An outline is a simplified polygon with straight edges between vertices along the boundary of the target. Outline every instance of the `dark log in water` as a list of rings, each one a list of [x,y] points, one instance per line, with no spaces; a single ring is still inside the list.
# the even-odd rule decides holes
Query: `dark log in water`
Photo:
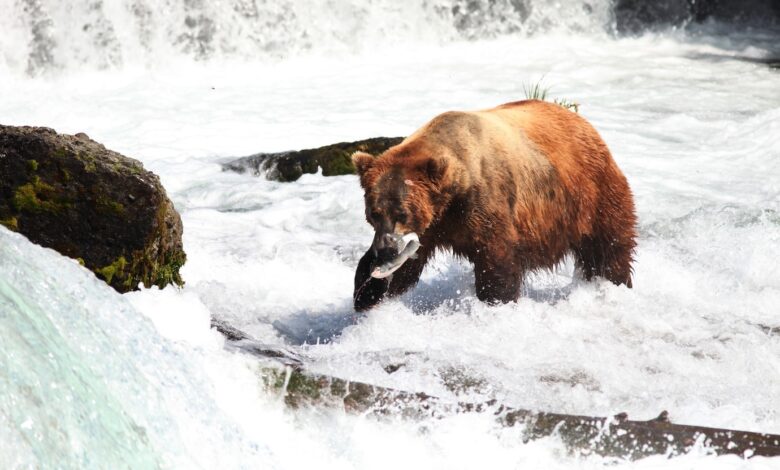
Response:
[[[629,420],[625,412],[610,418],[533,411],[504,406],[492,400],[481,403],[452,402],[425,394],[404,391],[307,372],[304,367],[305,360],[292,352],[259,344],[247,335],[215,319],[211,324],[228,338],[228,346],[269,361],[269,366],[262,369],[267,388],[283,394],[285,403],[291,408],[310,407],[337,407],[351,413],[368,413],[416,418],[439,417],[455,413],[479,412],[493,414],[503,426],[525,426],[524,442],[552,436],[560,439],[568,450],[574,455],[596,455],[634,460],[653,455],[677,456],[700,447],[718,455],[737,455],[748,458],[756,456],[780,457],[780,435],[672,423],[666,410],[656,418],[645,421]]]

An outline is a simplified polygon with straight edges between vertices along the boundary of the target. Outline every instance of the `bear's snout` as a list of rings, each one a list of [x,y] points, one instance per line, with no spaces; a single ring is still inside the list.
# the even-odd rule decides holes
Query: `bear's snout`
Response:
[[[395,247],[383,247],[385,248],[375,249],[376,259],[373,265],[377,266],[391,261],[395,259],[399,254],[399,250]]]
[[[376,232],[372,246],[373,251],[378,263],[383,263],[392,260],[399,254],[400,250],[399,243],[400,237],[392,233],[384,232]]]

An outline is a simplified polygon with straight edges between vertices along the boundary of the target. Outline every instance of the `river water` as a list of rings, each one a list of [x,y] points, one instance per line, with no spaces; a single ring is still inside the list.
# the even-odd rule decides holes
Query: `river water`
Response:
[[[304,468],[601,468],[605,460],[567,456],[555,438],[523,445],[520,430],[499,428],[489,416],[467,415],[421,422],[349,416],[333,411],[290,411],[260,388],[257,364],[249,358],[227,351],[207,319],[217,316],[268,344],[287,347],[304,356],[311,371],[467,401],[494,398],[511,406],[590,415],[626,412],[635,419],[650,419],[666,408],[675,422],[780,433],[780,72],[764,63],[777,55],[777,36],[761,28],[735,30],[716,22],[626,36],[615,34],[609,2],[490,2],[471,15],[459,15],[466,2],[342,2],[102,2],[6,1],[16,14],[0,18],[4,31],[0,49],[0,123],[48,126],[65,133],[84,132],[108,147],[140,160],[160,177],[184,221],[185,288],[115,294],[77,264],[0,228],[0,462],[10,468]],[[488,107],[523,98],[523,87],[541,81],[554,97],[575,101],[602,135],[635,192],[640,234],[633,289],[573,281],[570,261],[551,272],[533,273],[519,302],[490,308],[475,300],[471,266],[442,253],[428,266],[416,290],[360,316],[351,309],[352,278],[357,261],[372,240],[356,176],[305,175],[293,184],[221,171],[220,162],[260,151],[278,151],[370,137],[407,135],[440,111]],[[706,456],[704,451],[673,460],[660,457],[618,466],[632,468],[779,468],[773,460]],[[403,365],[390,375],[388,364]]]

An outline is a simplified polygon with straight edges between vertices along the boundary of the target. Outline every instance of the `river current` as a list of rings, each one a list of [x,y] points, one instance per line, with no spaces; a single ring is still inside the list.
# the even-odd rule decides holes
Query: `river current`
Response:
[[[0,123],[46,126],[65,133],[83,132],[110,148],[137,159],[159,175],[184,222],[185,288],[147,289],[120,296],[74,262],[0,228],[0,460],[6,468],[546,468],[602,468],[604,459],[568,457],[554,438],[523,445],[520,430],[500,428],[490,416],[464,415],[420,422],[312,410],[290,411],[262,389],[257,364],[249,357],[224,350],[222,337],[209,327],[209,316],[220,318],[265,343],[289,348],[305,357],[311,371],[454,399],[495,399],[515,407],[600,416],[626,411],[634,419],[649,419],[666,409],[674,422],[780,433],[780,72],[767,64],[777,53],[773,36],[764,29],[730,31],[717,22],[626,36],[609,29],[608,2],[571,3],[573,11],[536,9],[516,16],[485,11],[508,20],[469,22],[430,3],[406,22],[410,5],[342,3],[338,15],[329,2],[313,2],[309,12],[298,3],[244,2],[258,11],[241,17],[204,2],[172,2],[170,17],[149,7],[146,37],[126,15],[132,2],[73,2],[70,9],[45,2],[14,2],[19,16],[5,19],[0,70]],[[524,86],[539,82],[550,89],[551,97],[571,100],[602,135],[635,192],[640,234],[633,289],[572,280],[572,262],[532,275],[519,302],[490,308],[475,300],[472,267],[442,252],[426,270],[418,288],[361,316],[351,309],[352,275],[373,234],[364,217],[362,193],[355,176],[305,175],[293,184],[222,171],[220,163],[251,153],[304,148],[369,137],[407,135],[441,111],[478,109],[524,98]],[[622,468],[779,468],[774,460],[708,456],[704,451],[670,461],[662,456],[618,465]],[[213,19],[211,40],[201,54],[171,39],[178,16]],[[248,18],[268,18],[275,7],[274,34],[252,37]],[[90,14],[89,28],[68,38],[63,29]],[[101,45],[81,37],[101,27],[114,32]],[[50,20],[37,30],[29,27],[36,5]],[[452,386],[453,375],[480,385],[463,390]],[[54,44],[41,62],[29,51],[45,51],[47,36]],[[404,364],[390,375],[385,365]]]

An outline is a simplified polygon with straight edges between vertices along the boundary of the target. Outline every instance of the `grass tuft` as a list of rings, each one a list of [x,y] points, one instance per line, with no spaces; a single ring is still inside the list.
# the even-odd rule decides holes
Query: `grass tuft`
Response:
[[[578,113],[579,108],[579,104],[564,98],[559,99],[557,98],[553,100],[554,103],[571,111]]]
[[[542,86],[541,81],[534,84],[523,84],[523,91],[526,99],[534,99],[544,101],[546,101],[548,92],[548,88]]]
[[[522,84],[524,94],[526,99],[533,99],[543,101],[548,101],[549,88],[542,85],[541,81],[534,83]],[[554,98],[552,102],[573,112],[578,113],[579,109],[579,103],[563,98]]]

